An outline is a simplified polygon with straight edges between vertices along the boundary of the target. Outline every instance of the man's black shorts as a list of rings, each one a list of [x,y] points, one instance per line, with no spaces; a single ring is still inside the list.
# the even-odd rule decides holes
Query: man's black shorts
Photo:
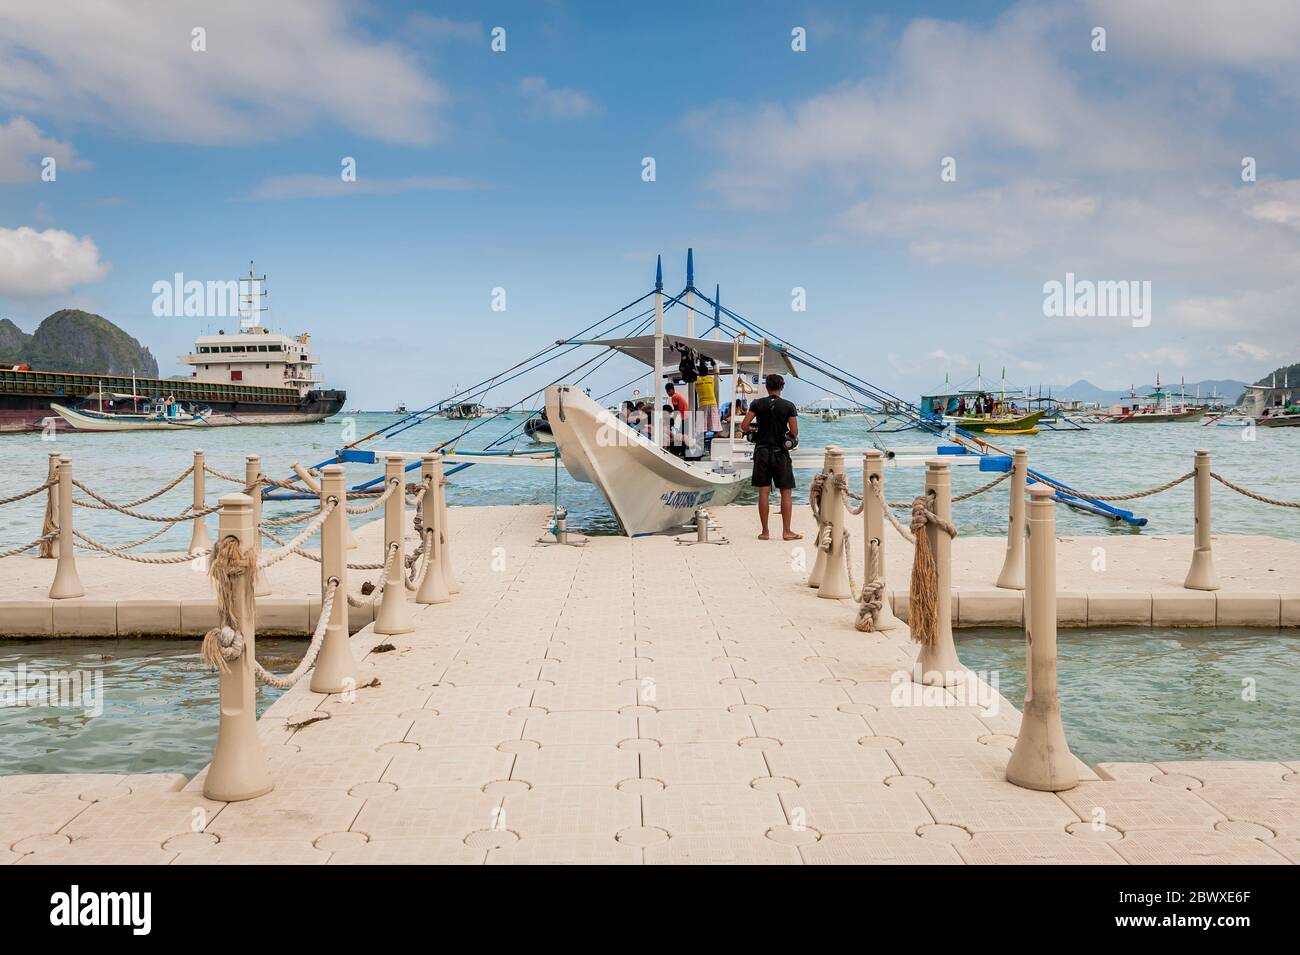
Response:
[[[786,450],[757,445],[754,452],[751,484],[755,487],[767,487],[773,484],[779,490],[795,488],[795,481],[790,454]]]

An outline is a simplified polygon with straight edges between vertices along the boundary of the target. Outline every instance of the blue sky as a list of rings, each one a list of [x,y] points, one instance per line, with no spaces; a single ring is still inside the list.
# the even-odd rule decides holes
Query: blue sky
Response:
[[[435,399],[598,317],[649,289],[660,251],[670,289],[682,284],[686,246],[695,246],[698,286],[721,284],[725,303],[888,388],[905,394],[1003,367],[1018,385],[1086,379],[1110,388],[1162,378],[1254,377],[1297,358],[1300,201],[1295,97],[1300,84],[1300,7],[1282,2],[885,3],[881,4],[309,3],[71,3],[0,8],[0,314],[30,331],[46,313],[70,305],[100,312],[151,346],[165,372],[211,320],[154,317],[152,285],[178,272],[198,281],[233,279],[252,257],[269,276],[269,323],[284,331],[312,330],[327,382],[350,390],[349,406],[376,408]],[[1045,318],[1043,285],[1070,272],[1088,280],[1152,282],[1152,323],[1138,328],[1127,318]],[[356,158],[357,182],[340,181],[340,161]],[[791,311],[792,288],[807,289],[807,312]],[[43,157],[58,160],[57,180],[40,181]],[[507,311],[491,311],[492,288],[506,288]],[[642,157],[655,157],[656,182],[641,181]],[[506,29],[506,52],[490,50],[492,28]],[[1257,181],[1241,181],[1242,157],[1255,159]],[[791,50],[792,28],[806,29],[807,51]],[[940,179],[944,156],[956,160],[956,181]],[[191,49],[192,28],[205,29],[206,50]],[[1096,26],[1106,29],[1106,51],[1091,50]]]

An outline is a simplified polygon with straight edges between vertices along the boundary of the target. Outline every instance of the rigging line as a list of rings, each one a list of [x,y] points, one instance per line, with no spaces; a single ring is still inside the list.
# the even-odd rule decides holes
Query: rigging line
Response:
[[[536,363],[532,367],[520,370],[501,381],[500,384],[504,384],[540,368],[559,358],[572,352],[583,346],[580,344],[576,344],[556,353],[545,359]],[[420,424],[427,419],[419,419],[419,415],[427,413],[428,409],[418,412],[412,417],[415,419],[406,424],[402,427],[396,429],[396,425],[401,423],[401,421],[387,427],[394,430],[388,430],[386,437],[390,438],[402,433],[407,430]],[[611,332],[643,316],[640,314],[625,320],[607,331]],[[487,421],[493,420],[500,415],[495,414],[481,423],[487,423]],[[355,442],[347,447],[352,447],[361,442]],[[376,434],[383,433],[384,429],[380,429]],[[369,440],[373,435],[362,440]],[[526,396],[524,400],[532,395]],[[562,343],[557,343],[557,347]],[[429,407],[438,407],[436,405]]]
[[[540,409],[532,412],[522,421],[515,425],[488,445],[488,450],[502,443],[514,433],[524,428],[528,421],[540,414]],[[607,349],[607,353],[603,356],[597,355],[601,360],[597,365],[578,378],[573,384],[577,384],[591,375],[606,362],[613,358],[618,352],[613,349]],[[514,404],[520,405],[544,391],[548,387],[561,381],[570,374],[579,369],[575,368],[570,372],[556,379],[535,392],[520,399],[509,407],[514,407]],[[652,320],[648,320],[636,328],[634,335],[639,334],[647,328]],[[633,381],[639,380],[642,375]],[[583,367],[579,364],[578,368]]]
[[[362,438],[358,439],[344,448],[349,449],[372,439],[393,427],[411,419],[420,420],[418,416],[440,408],[444,402],[435,402],[434,404],[410,413],[397,421],[383,427]],[[636,306],[656,292],[652,289],[633,301],[591,324],[570,337],[578,337],[596,328],[625,311]],[[526,358],[500,373],[496,377],[506,374],[542,356],[558,347],[558,343],[553,343],[545,346]],[[490,379],[485,379],[466,390],[469,391],[478,387]],[[449,401],[459,396],[453,395],[443,401]]]
[[[514,374],[500,382],[500,384],[504,384],[539,368],[564,355],[571,353],[586,344],[590,344],[590,342],[576,342],[564,350],[552,355],[544,360],[536,363],[532,367],[518,371]],[[403,427],[397,429],[396,425],[401,423],[400,421],[386,427],[390,429],[396,428],[395,430],[389,430],[386,437],[393,437],[421,423],[425,419],[420,419],[419,415],[426,413],[429,409],[423,409],[423,410],[415,413],[409,417],[415,419]],[[645,310],[623,321],[612,327],[605,330],[600,334],[604,335],[608,335],[626,325],[650,314],[652,310]],[[671,309],[685,293],[685,290],[682,292],[670,299],[664,307],[664,311]],[[368,440],[376,434],[384,433],[382,432],[386,429],[381,429],[363,440]],[[558,347],[565,344],[565,340],[557,341],[554,347]],[[450,401],[458,395],[454,395],[438,404],[442,404],[449,400]],[[469,392],[468,390],[458,393],[462,397]],[[648,326],[648,321],[640,327],[643,329]],[[483,382],[477,384],[473,388],[479,387]],[[489,420],[498,416],[497,415],[493,415]],[[353,447],[358,442],[354,442],[354,444],[348,447]],[[588,330],[596,326],[588,326]],[[434,405],[429,408],[437,407],[440,405]],[[519,368],[517,364],[514,368]],[[532,397],[527,395],[524,400],[528,397]],[[582,364],[577,367],[581,368]],[[500,373],[505,375],[505,372]],[[446,443],[445,441],[443,447]],[[537,392],[532,393],[536,394]]]
[[[881,396],[900,403],[915,411],[915,406],[901,398],[862,379],[858,376],[807,350],[790,342],[777,334],[766,329],[757,323],[745,318],[724,305],[715,302],[706,294],[697,289],[691,289],[709,304],[714,306],[721,312],[726,314],[751,331],[783,344],[793,351],[821,362],[869,390],[862,392],[868,394],[876,400],[881,400]]]

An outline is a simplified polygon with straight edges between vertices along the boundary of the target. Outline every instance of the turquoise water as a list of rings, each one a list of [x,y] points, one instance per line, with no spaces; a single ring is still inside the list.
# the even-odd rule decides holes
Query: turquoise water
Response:
[[[1058,682],[1063,722],[1072,751],[1085,762],[1205,760],[1300,760],[1300,635],[1296,631],[1160,629],[1059,630],[1058,635]],[[1019,708],[1024,694],[1024,639],[1020,629],[957,630],[958,656],[970,670],[997,672],[1001,694]]]
[[[311,466],[331,456],[335,449],[394,420],[391,414],[366,413],[306,425],[217,428],[204,432],[67,433],[45,442],[39,434],[0,435],[0,467],[5,489],[21,490],[44,481],[47,452],[70,454],[78,477],[111,499],[128,502],[163,485],[189,464],[196,444],[206,449],[209,465],[242,476],[244,454],[261,453],[267,474],[287,477],[293,461]],[[1293,478],[1300,469],[1300,429],[1257,429],[1254,441],[1242,441],[1244,430],[1189,424],[1131,426],[1095,425],[1090,431],[1002,437],[1007,448],[1018,442],[1029,448],[1031,465],[1076,487],[1102,495],[1152,487],[1190,469],[1194,448],[1210,448],[1215,469],[1242,485],[1285,500],[1300,497]],[[551,504],[557,479],[553,469],[476,466],[454,476],[448,487],[449,503],[464,505],[519,503]],[[1215,485],[1214,529],[1218,533],[1265,533],[1300,540],[1300,512],[1258,504]],[[593,533],[615,533],[613,517],[594,487],[572,481],[561,466],[558,476],[560,502],[570,509],[570,524]],[[1150,520],[1146,534],[1190,533],[1192,525],[1191,483],[1128,506]],[[1006,487],[957,505],[956,519],[964,533],[981,535],[1005,533]],[[870,443],[863,418],[849,418],[827,423],[807,418],[801,424],[804,449],[833,444],[858,448]],[[488,419],[459,423],[436,418],[372,448],[424,451]],[[0,509],[0,550],[38,536],[43,502],[36,498]],[[154,528],[99,512],[78,509],[78,528],[110,544],[135,540]],[[1059,507],[1058,526],[1066,534],[1137,533],[1133,528]],[[888,471],[889,496],[900,499],[918,491],[923,482],[922,467]],[[486,422],[464,440],[463,448],[482,447],[523,420],[519,416]],[[153,514],[177,514],[189,501],[188,481],[164,497],[139,508]],[[955,493],[977,487],[992,477],[973,468],[953,468]],[[181,549],[188,541],[188,530],[177,528],[142,550]],[[894,447],[935,443],[916,431],[879,436]],[[349,464],[349,483],[378,475],[381,468]],[[212,498],[232,487],[209,476],[208,491]],[[811,472],[799,472],[799,499],[805,501]],[[534,447],[521,438],[519,448]]]
[[[200,663],[197,640],[58,640],[0,642],[0,775],[31,773],[101,773],[198,772],[211,758],[218,725],[218,676]],[[258,657],[278,673],[292,669],[306,647],[305,640],[258,639]],[[282,691],[260,685],[256,702],[259,715]],[[76,674],[81,683],[65,682],[48,697],[51,673]],[[28,688],[26,701],[13,692],[18,684]]]

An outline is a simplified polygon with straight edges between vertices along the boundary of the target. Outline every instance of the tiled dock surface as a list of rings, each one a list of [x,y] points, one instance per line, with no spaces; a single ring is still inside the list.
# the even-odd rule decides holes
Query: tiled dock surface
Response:
[[[1190,536],[1143,535],[1060,538],[1058,549],[1058,618],[1062,626],[1300,626],[1300,543],[1262,536],[1226,536],[1215,538],[1215,565],[1223,588],[1215,593],[1182,589],[1193,545]],[[78,566],[87,594],[75,600],[50,601],[46,597],[54,572],[54,561],[18,556],[0,561],[0,635],[69,634],[100,635],[203,633],[215,622],[215,609],[206,575],[187,564],[148,567],[78,551]],[[1005,538],[959,536],[953,546],[954,622],[955,626],[1022,625],[1023,594],[994,587],[1005,553]],[[294,556],[267,571],[274,595],[259,599],[259,622],[264,632],[308,632],[319,609],[319,566]],[[887,576],[896,610],[904,616],[911,550],[890,530],[886,542]],[[525,543],[546,523],[546,507],[464,508],[468,523],[476,523],[496,511],[517,513]],[[807,543],[786,545],[773,540],[762,552],[785,582],[804,574],[798,556]],[[748,546],[757,530],[753,507],[728,507],[715,512],[739,543]],[[356,530],[357,548],[348,553],[354,562],[376,561],[382,550],[381,522],[375,521]],[[795,509],[796,525],[809,540],[814,535],[810,511],[805,502]],[[861,523],[852,522],[856,560],[861,560]],[[603,538],[595,544],[603,552],[622,545]],[[370,622],[366,610],[354,612],[356,625]],[[811,566],[810,551],[804,549],[804,564]]]
[[[227,805],[202,799],[200,777],[184,785],[174,777],[0,777],[0,862],[279,863],[737,863],[1288,863],[1300,859],[1300,753],[1278,763],[1123,764],[1087,771],[1078,789],[1057,795],[1019,790],[1001,779],[1020,716],[1007,702],[971,707],[932,690],[918,705],[896,706],[889,679],[912,660],[905,632],[868,636],[853,630],[850,603],[820,599],[809,589],[790,545],[753,539],[753,513],[729,509],[720,514],[730,546],[685,546],[669,538],[597,540],[582,548],[537,546],[543,508],[502,507],[452,511],[454,561],[463,590],[450,604],[416,609],[417,631],[383,639],[366,630],[352,639],[364,678],[379,676],[382,685],[357,691],[355,701],[309,693],[305,681],[274,703],[260,724],[277,789],[260,799]]]

